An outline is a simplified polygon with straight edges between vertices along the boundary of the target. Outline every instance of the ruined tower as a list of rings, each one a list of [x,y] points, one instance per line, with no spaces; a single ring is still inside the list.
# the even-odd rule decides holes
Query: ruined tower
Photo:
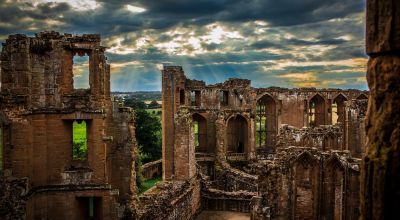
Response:
[[[33,37],[22,35],[11,35],[3,45],[1,56],[0,128],[1,132],[2,168],[4,173],[15,178],[26,178],[27,182],[25,194],[27,219],[116,219],[131,201],[136,190],[134,164],[134,153],[135,142],[133,116],[129,109],[120,107],[110,99],[110,69],[104,54],[105,48],[100,45],[100,35],[75,36],[68,34],[62,35],[56,32],[42,32]],[[74,80],[78,74],[74,72],[74,56],[88,56],[88,62],[84,65],[89,73],[88,88],[82,89],[75,87]],[[82,142],[76,143],[76,135],[81,135]]]
[[[163,180],[184,180],[189,179],[195,175],[195,158],[194,141],[192,129],[192,118],[186,107],[188,101],[185,92],[185,86],[186,78],[182,69],[182,67],[174,66],[165,66],[162,72],[162,103],[162,141],[163,173]]]

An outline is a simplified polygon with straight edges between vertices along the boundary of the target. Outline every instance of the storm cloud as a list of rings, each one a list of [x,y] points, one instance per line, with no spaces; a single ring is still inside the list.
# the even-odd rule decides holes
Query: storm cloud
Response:
[[[344,0],[226,0],[167,0],[159,1],[137,0],[0,0],[0,40],[4,42],[8,35],[18,33],[30,35],[41,31],[50,30],[73,34],[96,33],[101,34],[104,46],[108,47],[107,54],[112,69],[112,90],[117,91],[152,90],[161,90],[161,80],[159,68],[163,64],[183,65],[186,74],[190,77],[214,83],[233,77],[247,78],[252,80],[253,87],[266,87],[270,86],[293,87],[305,86],[351,88],[366,89],[365,70],[367,58],[364,51],[364,1]]]

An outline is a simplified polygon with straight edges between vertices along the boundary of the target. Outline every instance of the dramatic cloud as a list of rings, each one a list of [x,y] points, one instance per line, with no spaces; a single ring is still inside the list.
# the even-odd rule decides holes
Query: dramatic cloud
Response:
[[[112,87],[114,91],[161,90],[160,64],[182,65],[186,73],[189,77],[215,83],[234,77],[251,79],[254,87],[280,86],[285,87],[333,87],[366,89],[365,75],[366,57],[364,50],[364,1],[344,0],[216,0],[166,0],[160,1],[136,0],[0,0],[0,40],[4,41],[9,34],[22,33],[29,35],[46,30],[52,30],[74,34],[97,33],[102,35],[103,45],[108,47],[107,54],[112,73]],[[77,79],[84,84],[87,80],[83,78],[85,66],[85,62],[77,60]]]

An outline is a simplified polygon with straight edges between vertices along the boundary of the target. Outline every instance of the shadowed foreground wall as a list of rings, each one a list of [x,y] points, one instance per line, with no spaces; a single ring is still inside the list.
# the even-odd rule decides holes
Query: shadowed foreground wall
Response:
[[[400,89],[400,2],[397,0],[367,0],[367,32],[366,45],[369,56],[367,80],[370,90],[370,95],[366,127],[368,142],[368,153],[364,160],[361,195],[361,210],[362,214],[361,219],[393,219],[396,215],[398,219],[398,210],[400,206]]]

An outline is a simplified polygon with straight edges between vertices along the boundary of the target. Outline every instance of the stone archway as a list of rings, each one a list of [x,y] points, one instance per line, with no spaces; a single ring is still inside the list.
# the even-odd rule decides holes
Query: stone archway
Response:
[[[227,153],[244,153],[248,152],[248,124],[246,118],[240,115],[235,115],[237,116],[232,117],[228,120],[227,133]]]

